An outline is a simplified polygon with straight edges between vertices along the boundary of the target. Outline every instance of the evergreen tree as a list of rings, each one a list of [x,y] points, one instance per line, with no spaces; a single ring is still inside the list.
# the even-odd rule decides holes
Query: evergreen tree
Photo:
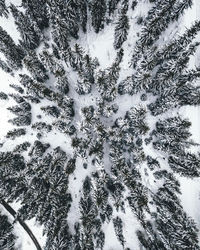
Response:
[[[55,106],[44,106],[46,107],[41,107],[41,110],[48,115],[50,115],[56,118],[58,118],[60,116],[60,112],[58,108]]]
[[[23,142],[23,143],[16,146],[13,151],[15,153],[19,153],[19,154],[24,152],[28,150],[28,148],[32,145],[30,143],[26,141],[27,142]]]
[[[9,12],[5,3],[5,0],[1,0],[0,3],[0,16],[6,16],[4,17],[8,18],[8,14]]]
[[[54,54],[50,54],[47,50],[44,50],[40,55],[41,60],[46,67],[49,68],[50,72],[54,74],[56,78],[57,77],[63,77],[65,73],[65,71],[63,65],[61,65],[57,59],[56,61],[53,55]]]
[[[79,7],[79,12],[80,18],[79,16],[80,22],[80,23],[82,27],[84,34],[87,30],[87,26],[88,14],[87,15],[88,7],[88,0],[84,0],[82,1],[81,1],[78,3]]]
[[[199,154],[197,155],[191,153],[181,152],[180,152],[178,156],[176,155],[171,155],[168,159],[169,166],[171,167],[173,171],[178,173],[181,175],[188,177],[199,177],[200,173],[200,156]]]
[[[123,234],[123,226],[121,218],[117,216],[117,217],[113,219],[113,221],[115,232],[117,236],[118,239],[123,247],[124,247],[125,241]]]
[[[43,30],[43,29],[48,27],[49,25],[49,18],[47,9],[47,5],[45,0],[41,0],[39,4],[37,0],[30,1],[28,0],[22,0],[22,5],[25,9],[26,11],[26,15],[30,17],[33,21],[35,21],[40,29]]]
[[[28,70],[37,81],[42,82],[48,79],[49,78],[47,74],[46,73],[46,69],[39,59],[38,60],[37,54],[33,51],[29,51],[29,52],[25,58],[24,58],[23,62],[26,67]]]
[[[8,64],[0,59],[0,68],[6,72],[7,73],[11,73],[12,71],[12,70],[8,65]]]
[[[117,7],[117,4],[121,1],[119,0],[109,0],[108,5],[108,11],[109,15],[113,14]]]
[[[8,66],[10,66],[12,68],[17,69],[21,67],[22,65],[22,60],[25,54],[21,47],[16,45],[13,40],[7,32],[0,26],[0,51],[3,53],[7,60]]]
[[[9,151],[7,152],[0,152],[0,182],[1,198],[9,201],[13,201],[20,198],[20,194],[23,192],[21,191],[26,189],[26,187],[23,181],[23,172],[25,168],[26,167],[24,158],[22,155]]]
[[[129,21],[128,16],[127,16],[125,11],[122,11],[122,12],[119,17],[119,19],[115,27],[115,36],[114,47],[115,49],[119,49],[122,45],[127,39],[128,32],[129,26]]]
[[[6,93],[2,92],[0,92],[0,100],[8,100],[8,95]]]
[[[16,249],[15,244],[15,240],[16,242],[17,238],[14,233],[13,226],[8,220],[7,216],[0,213],[0,248],[3,250],[9,249],[10,250],[14,250]]]
[[[24,47],[28,49],[34,49],[38,47],[40,43],[40,33],[39,28],[38,28],[36,23],[29,19],[29,17],[25,15],[16,8],[15,5],[12,4],[10,5],[11,11],[15,19],[15,23],[20,34],[22,39],[21,44]]]
[[[14,130],[9,131],[6,136],[6,138],[12,138],[10,139],[15,140],[17,136],[18,137],[19,137],[26,134],[26,130],[24,129],[12,129]]]
[[[69,91],[69,85],[68,78],[65,76],[61,77],[59,77],[56,82],[56,88],[62,93],[60,94],[67,95]]]
[[[16,215],[16,221],[34,219],[43,226],[46,237],[46,250],[90,250],[107,248],[106,227],[112,225],[122,248],[128,250],[125,246],[130,244],[123,227],[123,223],[127,223],[127,215],[135,217],[140,224],[140,229],[136,233],[140,243],[140,247],[149,250],[198,249],[198,231],[194,221],[185,213],[181,204],[181,187],[178,181],[179,176],[194,178],[200,176],[200,154],[193,152],[193,147],[199,145],[191,140],[191,123],[177,112],[180,107],[186,105],[200,105],[200,95],[198,81],[200,74],[200,67],[191,68],[190,61],[195,55],[199,46],[196,36],[200,30],[200,21],[196,22],[179,36],[175,32],[180,25],[179,18],[191,5],[193,0],[151,0],[145,5],[144,1],[114,0],[31,0],[22,0],[21,6],[10,5],[11,12],[14,17],[14,24],[21,36],[20,45],[16,45],[8,33],[0,27],[0,51],[3,55],[0,65],[5,74],[9,73],[8,80],[12,82],[9,86],[17,92],[9,94],[0,91],[0,99],[17,102],[6,108],[16,116],[8,121],[14,125],[5,135],[0,145],[0,202],[19,202],[21,206]],[[116,56],[112,63],[111,51],[107,51],[106,61],[102,60],[98,46],[110,30],[114,31],[114,47]],[[10,232],[2,241],[0,231],[0,249],[14,248],[11,227]],[[136,35],[129,29],[129,17],[132,12],[137,28]],[[0,14],[4,19],[10,15],[3,0],[0,3]],[[129,36],[133,38],[133,48],[124,44]],[[143,15],[138,16],[134,11],[138,3],[137,12],[144,7]],[[90,24],[96,33],[102,30],[101,34],[93,35]],[[56,146],[61,142],[65,145],[62,149]],[[110,26],[104,30],[105,22]],[[6,105],[10,102],[2,101],[2,105]],[[133,54],[130,60],[130,48]],[[168,116],[173,110],[174,116]],[[100,64],[95,56],[99,56]]]
[[[106,11],[106,1],[104,0],[92,0],[90,4],[90,8],[92,19],[92,26],[93,26],[96,33],[97,33],[102,29],[104,28],[104,23]]]
[[[55,148],[52,153],[45,153],[49,145],[42,144],[38,141],[28,154],[32,157],[28,163],[28,167],[24,173],[27,177],[26,188],[22,195],[22,206],[19,212],[23,218],[29,219],[34,217],[45,226],[44,231],[48,236],[46,245],[47,249],[51,249],[51,245],[54,241],[55,246],[59,246],[59,239],[61,235],[64,239],[61,241],[68,241],[69,234],[68,230],[68,226],[66,222],[67,215],[69,210],[71,201],[72,201],[71,196],[68,191],[68,177],[65,173],[65,165],[67,161],[66,153],[59,148]]]
[[[178,117],[172,117],[156,123],[156,129],[153,133],[153,135],[156,135],[156,139],[153,143],[154,148],[158,150],[161,150],[165,152],[169,152],[171,154],[175,154],[179,155],[183,150],[191,145],[192,145],[192,141],[187,140],[190,138],[191,134],[189,131],[189,129],[191,125],[191,123],[187,120],[182,119],[180,116],[176,116]]]

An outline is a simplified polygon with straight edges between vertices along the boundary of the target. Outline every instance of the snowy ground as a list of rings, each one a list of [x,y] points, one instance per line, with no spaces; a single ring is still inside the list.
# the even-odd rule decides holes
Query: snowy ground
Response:
[[[192,180],[187,178],[182,178],[179,179],[179,180],[181,184],[181,189],[182,193],[181,200],[182,198],[182,203],[186,212],[195,220],[198,226],[199,229],[200,227],[200,179],[198,178]],[[182,111],[182,115],[189,118],[192,123],[191,131],[194,141],[200,144],[200,107],[193,107],[189,106],[191,107],[185,107]],[[192,8],[186,11],[184,18],[184,25],[185,27],[189,27],[194,20],[200,20],[200,1],[198,0],[194,0],[194,3]],[[198,48],[197,52],[194,59],[192,60],[191,61],[191,67],[198,66],[200,66],[200,49]],[[197,39],[199,42],[200,36],[200,35],[198,35]],[[199,152],[200,151],[200,147],[198,147]],[[200,238],[200,231],[199,233],[199,240]],[[198,83],[200,86],[200,81]]]
[[[113,49],[113,40],[114,28],[108,25],[103,31],[98,34],[98,35],[91,31],[90,35],[86,35],[81,42],[81,46],[88,50],[94,59],[95,56],[99,59],[101,67],[104,68],[109,67],[113,61],[116,55],[115,51]],[[186,211],[197,223],[200,229],[200,179],[193,180],[185,178],[179,178],[181,184],[182,196],[182,203]],[[131,210],[130,212],[127,207],[126,214],[121,213],[119,214],[125,224],[124,231],[125,239],[129,239],[129,246],[131,249],[138,250],[140,249],[137,239],[133,231],[139,228],[140,226],[133,216]],[[141,9],[139,4],[136,9],[135,16],[130,16],[132,33],[131,32],[124,46],[125,50],[125,54],[122,65],[123,65],[123,77],[129,73],[128,63],[130,59],[130,55],[126,52],[126,48],[134,45],[134,41],[136,40],[135,21],[136,16],[144,14],[147,9]],[[200,143],[200,107],[185,107],[180,111],[184,116],[189,118],[192,122],[192,126],[191,130],[194,141]],[[182,32],[185,28],[190,26],[193,21],[200,18],[200,0],[194,0],[194,4],[191,10],[187,10],[182,20],[181,28],[178,32]],[[69,181],[74,184],[70,186],[73,196],[73,204],[74,208],[78,206],[79,188],[76,184],[88,174],[88,171],[83,168],[77,168],[74,174],[69,177],[72,178],[76,178],[76,181]],[[7,121],[12,116],[6,109],[7,102],[1,101],[0,104],[1,124],[0,137],[4,136],[8,130],[10,130],[12,126]],[[105,234],[110,236],[106,238],[106,250],[112,250],[121,249],[118,240],[111,240],[116,237],[114,231],[113,224],[109,223],[104,229]],[[22,242],[21,249],[24,250],[36,250],[31,240],[20,226],[16,223],[15,228],[16,233],[19,237],[19,242]],[[19,35],[14,24],[13,19],[10,14],[10,19],[0,18],[0,25],[4,27],[13,38],[16,43],[18,43]],[[16,83],[15,79],[4,72],[0,70],[1,80],[1,85],[0,90],[9,93],[10,89],[9,84]],[[36,224],[35,223],[34,219],[27,222],[41,245],[43,247],[45,243],[45,238],[42,234],[42,227]],[[124,103],[120,107],[120,113],[122,115],[128,104],[130,107],[130,101],[133,105],[139,101],[125,96],[120,99]],[[176,35],[178,23],[174,27],[170,26],[162,40],[163,44],[168,35],[172,36]],[[63,142],[57,140],[57,134],[52,134],[51,139],[52,143],[55,147],[59,145],[66,146],[68,142],[67,140]],[[191,60],[191,67],[200,65],[200,49],[199,49],[194,60]],[[72,206],[69,216],[71,225],[72,225],[77,217]],[[14,143],[11,141],[7,142],[7,148],[13,149]],[[15,209],[19,208],[19,204],[11,204]],[[153,188],[153,184],[149,178],[149,185]],[[20,1],[16,0],[13,3],[20,4]],[[34,111],[37,115],[38,106]],[[85,102],[84,98],[79,102]],[[1,210],[6,213],[3,208]],[[129,234],[132,230],[133,234]],[[116,245],[112,245],[114,241]],[[141,3],[147,2],[144,0]],[[80,166],[83,164],[80,161]],[[12,217],[8,217],[12,220]]]

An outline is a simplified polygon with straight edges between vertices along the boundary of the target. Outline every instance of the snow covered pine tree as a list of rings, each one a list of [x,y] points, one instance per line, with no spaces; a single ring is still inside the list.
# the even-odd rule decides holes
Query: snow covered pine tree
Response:
[[[198,117],[197,111],[200,104],[200,64],[199,60],[200,16],[195,16],[191,22],[187,16],[200,12],[199,0],[31,0],[20,0],[16,1],[0,0],[0,73],[2,81],[0,91],[0,110],[1,114],[0,137],[0,250],[54,250],[185,250],[200,250],[198,234],[200,226],[197,194],[200,190],[196,187],[200,180],[200,154],[199,147],[200,139],[194,131],[197,121],[189,114],[195,110],[194,116]],[[191,195],[184,194],[190,182]],[[23,234],[28,234],[32,241],[27,242]],[[13,223],[9,213],[14,217]]]

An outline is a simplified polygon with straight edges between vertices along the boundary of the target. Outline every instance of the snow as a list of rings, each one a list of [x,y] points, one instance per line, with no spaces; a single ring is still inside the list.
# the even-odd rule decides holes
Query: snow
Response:
[[[181,196],[182,204],[185,210],[188,214],[190,216],[194,219],[197,224],[198,228],[200,228],[200,178],[196,178],[192,179],[182,177],[178,179],[180,180],[182,194]],[[180,109],[180,113],[187,118],[192,122],[191,130],[190,130],[192,134],[192,138],[195,142],[200,143],[200,107],[187,106]],[[200,4],[199,0],[194,0],[192,8],[187,10],[184,16],[184,20],[183,25],[184,29],[191,26],[191,23],[194,23],[195,20],[200,20]],[[199,61],[200,55],[200,47],[198,49],[193,60],[190,60],[190,67],[199,66],[200,60]],[[199,145],[194,151],[200,151]],[[197,40],[200,38],[200,34],[198,33]],[[200,239],[200,232],[199,234],[199,241]]]
[[[17,249],[26,250],[37,250],[30,237],[29,236],[18,222],[15,222],[14,225],[14,232],[18,238],[16,242],[16,247]],[[26,221],[26,223],[32,231],[39,243],[43,250],[46,240],[46,237],[42,235],[43,227],[44,226],[38,225],[35,221],[35,219],[31,219],[31,220]],[[14,219],[4,208],[0,203],[0,209],[1,213],[6,215],[11,223],[13,223]],[[15,209],[16,212],[20,207],[20,204],[18,203],[13,203],[9,205]]]
[[[116,56],[116,52],[113,47],[114,35],[114,24],[105,25],[105,29],[97,34],[89,27],[87,34],[81,34],[80,38],[78,42],[93,58],[97,57],[100,63],[100,68],[104,69],[111,66]],[[125,79],[130,73],[129,65],[135,43],[137,39],[137,34],[141,27],[136,22],[138,16],[145,15],[152,4],[145,0],[141,0],[133,13],[129,10],[128,14],[130,19],[130,30],[127,41],[123,44],[124,52],[124,57],[121,65],[122,69],[119,81]],[[83,180],[94,171],[96,166],[89,164],[87,169],[82,168],[84,162],[81,158],[77,158],[77,166],[74,173],[69,177],[69,191],[71,192],[73,201],[68,217],[70,229],[73,231],[73,227],[79,216],[78,209],[80,197],[81,187]],[[196,222],[200,229],[200,179],[190,179],[179,177],[182,193],[181,198],[183,206],[186,211]],[[199,0],[195,0],[192,8],[186,11],[183,18],[169,27],[161,36],[158,42],[160,46],[166,43],[168,40],[173,38],[180,34],[196,20],[200,18],[200,4]],[[124,237],[127,242],[126,247],[136,250],[140,249],[139,242],[134,232],[141,227],[126,203],[125,204],[126,213],[114,211],[113,217],[120,216],[123,222]],[[180,113],[192,121],[191,133],[194,141],[200,143],[200,131],[199,127],[200,121],[200,107],[185,107],[180,110]],[[60,146],[67,151],[69,155],[73,154],[73,150],[69,145],[71,144],[70,137],[64,136],[57,131],[53,131],[42,137],[42,142],[50,143],[54,147]],[[1,124],[0,137],[3,137],[13,126],[7,122],[13,115],[5,109],[8,106],[14,105],[15,102],[10,98],[9,102],[5,101],[0,101]],[[113,120],[121,116],[122,118],[130,107],[140,103],[140,96],[133,96],[125,95],[116,98],[115,102],[120,103],[118,113],[113,118]],[[116,239],[113,223],[106,224],[103,227],[106,237],[104,250],[120,250],[123,248]],[[35,247],[29,237],[19,225],[15,223],[15,229],[16,233],[19,237],[18,243],[22,250],[35,250]],[[10,35],[17,44],[19,42],[20,36],[14,24],[14,20],[11,13],[8,19],[0,17],[0,23]],[[93,94],[79,97],[75,92],[73,94],[75,99],[79,98],[79,102],[76,104],[75,108],[78,114],[75,118],[77,122],[81,119],[80,111],[82,107],[90,105],[95,105],[95,100]],[[5,148],[11,151],[16,143],[22,142],[27,136],[32,143],[36,138],[36,132],[28,129],[26,136],[22,136],[15,141],[2,139],[1,142],[5,142]],[[12,91],[8,84],[19,82],[17,79],[0,70],[1,80],[1,91],[8,93]],[[46,237],[41,234],[43,227],[35,223],[35,219],[26,222],[30,227],[42,247],[44,248]],[[52,119],[42,113],[41,106],[49,105],[51,102],[45,100],[38,104],[33,106],[33,123],[40,120],[36,116],[42,114],[42,120],[51,123]],[[145,165],[141,165],[142,178],[146,186],[155,193],[159,185],[155,183],[152,173],[148,172],[149,176],[145,176]],[[155,152],[151,146],[144,146],[145,154],[160,158],[165,167],[165,161],[162,153]],[[200,66],[200,49],[198,49],[195,58],[189,62],[191,67]],[[147,117],[148,124],[151,128],[155,126],[156,117],[154,121],[148,112]],[[70,72],[69,75],[69,80],[72,85],[75,81],[76,75]],[[19,5],[21,1],[6,1]],[[21,206],[18,204],[12,204],[16,210]],[[169,114],[165,114],[165,117],[172,115],[171,110]],[[152,101],[154,97],[150,97],[147,101]],[[144,101],[144,106],[148,103]],[[8,215],[11,221],[13,219]]]

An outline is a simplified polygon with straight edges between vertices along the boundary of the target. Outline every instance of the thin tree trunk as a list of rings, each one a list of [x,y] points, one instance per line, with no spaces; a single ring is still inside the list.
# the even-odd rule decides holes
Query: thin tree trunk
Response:
[[[7,211],[15,218],[28,234],[32,240],[37,249],[38,250],[42,250],[42,249],[34,235],[27,225],[21,218],[17,217],[16,216],[17,213],[16,212],[5,200],[1,199],[0,202]]]

